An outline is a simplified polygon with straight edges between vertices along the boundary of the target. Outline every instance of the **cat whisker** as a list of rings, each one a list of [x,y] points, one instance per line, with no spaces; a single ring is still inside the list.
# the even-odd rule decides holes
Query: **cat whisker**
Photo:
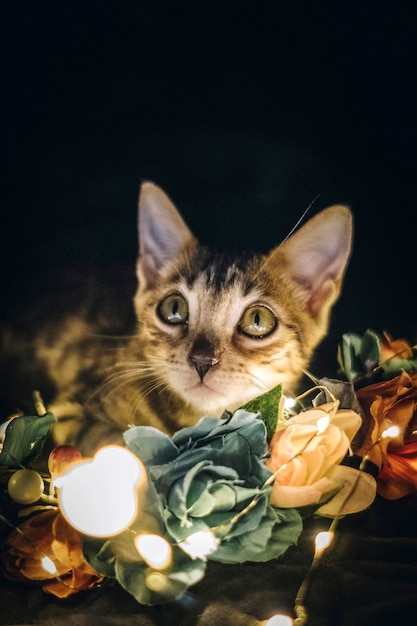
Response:
[[[104,332],[102,333],[89,333],[89,337],[94,339],[114,341],[122,341],[126,340],[129,341],[134,340],[137,335],[135,334],[129,335],[131,334],[119,334],[121,335],[113,334],[108,334]]]
[[[319,384],[319,378],[318,378],[312,374],[309,370],[303,369],[301,369],[301,372],[308,378],[316,385]]]
[[[155,381],[155,375],[148,371],[144,377],[142,372],[137,369],[133,369],[118,375],[110,375],[95,391],[90,397],[86,404],[92,404],[97,397],[106,398],[114,394],[118,394],[123,387],[147,378],[149,379],[147,387],[142,385],[140,390],[134,387],[125,397],[127,413],[127,423],[133,423],[138,413],[140,413],[140,404],[151,392],[160,386],[162,392],[167,385],[163,380]]]
[[[125,371],[119,371],[117,374],[113,373],[108,376],[104,384],[104,388],[118,383],[118,387],[131,382],[136,381],[141,384],[142,391],[148,394],[163,384],[164,380],[157,372],[154,365],[138,362],[125,362],[123,363],[118,363],[118,368],[125,368]],[[100,390],[103,391],[103,385]]]
[[[297,229],[304,219],[307,214],[310,210],[313,205],[322,194],[318,194],[310,203],[301,215],[295,224],[277,247],[277,249],[285,243]],[[255,279],[265,270],[270,263],[274,261],[273,255],[269,254],[263,258],[258,270],[255,275]]]
[[[140,414],[140,407],[146,397],[154,390],[160,388],[162,392],[165,390],[166,386],[162,380],[158,383],[154,380],[154,385],[149,389],[142,389],[141,393],[136,395],[132,395],[130,399],[130,407],[131,405],[129,422],[134,423],[137,415]]]
[[[295,224],[286,236],[282,241],[280,245],[281,245],[287,241],[290,237],[300,225],[312,207],[313,205],[318,199],[321,195],[321,193],[320,193],[316,195],[316,196],[309,204]]]
[[[121,373],[125,368],[126,372],[130,371],[147,372],[147,371],[151,372],[155,372],[155,365],[144,362],[130,361],[126,361],[124,362],[119,362],[114,365],[114,369]]]
[[[145,363],[133,361],[129,363],[120,363],[116,364],[115,369],[121,367],[125,368],[125,371],[113,371],[109,373],[102,383],[94,392],[91,397],[92,398],[104,392],[108,395],[106,390],[110,387],[116,388],[116,383],[118,388],[123,385],[135,380],[140,380],[147,377],[151,379],[155,376],[155,369],[150,365]]]
[[[91,404],[97,397],[107,397],[111,393],[116,391],[126,384],[137,378],[137,374],[132,372],[116,376],[109,376],[92,392],[87,401],[87,404]]]
[[[148,385],[145,386],[142,390],[143,393],[145,397],[152,393],[153,392],[158,389],[163,390],[165,390],[169,388],[167,383],[166,382],[166,381],[161,378],[157,379],[153,378],[155,379],[149,381]]]
[[[267,391],[270,389],[270,385],[269,385],[260,378],[257,376],[251,373],[249,373],[249,378],[252,383],[259,389],[262,391]]]

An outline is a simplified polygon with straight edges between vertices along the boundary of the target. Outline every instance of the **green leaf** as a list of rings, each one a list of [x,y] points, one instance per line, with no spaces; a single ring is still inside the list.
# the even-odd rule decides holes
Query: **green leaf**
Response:
[[[359,335],[352,333],[342,335],[342,341],[340,346],[339,344],[338,355],[338,362],[347,378],[351,383],[359,376],[363,374],[363,365],[359,357],[361,348],[362,339]]]
[[[380,354],[381,344],[381,339],[380,335],[371,329],[367,329],[364,334],[362,341],[360,352],[360,357],[366,371],[368,372],[374,369],[380,362],[381,358]]]
[[[34,461],[41,454],[44,443],[50,431],[51,427],[57,420],[53,413],[48,412],[42,416],[22,416],[14,418],[8,425],[2,450],[0,454],[0,464],[9,468],[22,466],[26,466],[30,461]]]
[[[271,390],[251,400],[240,408],[253,413],[260,413],[260,417],[265,424],[267,432],[268,442],[272,439],[273,434],[275,433],[278,421],[279,407],[282,395],[282,385],[278,385]]]
[[[338,348],[338,361],[343,372],[350,382],[355,382],[360,378],[369,375],[380,362],[380,335],[371,329],[367,329],[362,337],[354,333],[349,333],[342,335],[342,341]]]
[[[391,378],[400,374],[401,370],[410,371],[417,370],[417,358],[408,359],[404,359],[392,357],[381,364],[381,368],[384,373],[384,378]]]

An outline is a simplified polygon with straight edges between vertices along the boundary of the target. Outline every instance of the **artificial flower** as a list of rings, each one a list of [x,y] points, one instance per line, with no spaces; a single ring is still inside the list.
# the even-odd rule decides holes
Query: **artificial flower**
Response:
[[[379,494],[388,499],[396,499],[417,492],[417,442],[412,442],[405,445],[398,450],[392,452],[388,452],[386,461],[377,477],[377,487]]]
[[[378,333],[368,328],[362,337],[354,333],[344,334],[338,350],[338,360],[341,367],[348,380],[354,382],[356,386],[366,384],[373,381],[375,377],[386,379],[398,375],[401,370],[410,371],[417,369],[417,354],[415,346],[410,346],[409,342],[403,339],[392,339],[388,332]]]
[[[265,462],[268,469],[276,475],[271,498],[272,505],[279,507],[299,507],[319,503],[341,486],[340,480],[331,474],[333,469],[338,466],[349,450],[350,443],[361,423],[360,415],[349,409],[340,409],[334,412],[334,403],[329,403],[301,413],[291,418],[278,428],[270,443],[270,458]],[[320,418],[329,419],[328,425],[320,426]]]
[[[181,429],[172,438],[150,427],[136,427],[125,432],[126,446],[136,453],[148,469],[149,478],[160,498],[166,529],[175,542],[185,541],[191,534],[203,531],[213,531],[221,534],[220,546],[207,558],[224,562],[265,561],[282,554],[290,545],[296,542],[302,528],[301,516],[295,509],[281,510],[270,506],[270,487],[263,488],[270,474],[263,461],[268,449],[265,424],[255,414],[241,409],[220,419],[204,417],[195,426]],[[230,521],[255,498],[257,503],[236,521]]]
[[[88,564],[83,555],[82,539],[79,533],[71,527],[57,510],[44,510],[23,522],[18,528],[11,531],[2,546],[1,557],[6,576],[14,580],[19,580],[27,582],[39,583],[44,591],[60,598],[65,598],[84,589],[98,585],[104,578]],[[51,566],[50,571],[45,568],[42,562],[46,556]]]
[[[181,429],[171,438],[155,428],[142,426],[129,428],[123,435],[128,449],[139,457],[147,469],[148,481],[146,498],[142,498],[137,517],[127,530],[116,536],[103,540],[90,537],[84,537],[84,553],[90,564],[105,576],[114,578],[142,604],[152,605],[172,601],[182,596],[189,586],[199,581],[204,576],[207,559],[224,562],[265,561],[281,554],[297,540],[302,528],[302,520],[298,511],[277,509],[270,505],[271,487],[264,484],[271,475],[263,462],[268,449],[265,424],[256,414],[239,409],[232,415],[227,413],[222,419],[204,417],[195,426]],[[171,557],[169,567],[151,567],[136,548],[135,539],[145,533],[156,534],[170,545]],[[200,542],[201,538],[205,538],[204,547]]]
[[[393,339],[387,331],[384,331],[380,339],[380,354],[381,362],[385,362],[394,359],[400,359],[410,361],[415,356],[413,347],[411,347],[408,341],[404,339]]]
[[[386,497],[400,497],[417,490],[416,481],[405,472],[401,471],[400,467],[405,465],[415,473],[417,464],[417,448],[413,444],[417,442],[417,371],[402,371],[399,375],[392,379],[364,387],[358,390],[356,395],[363,413],[363,424],[358,435],[358,440],[355,446],[355,453],[360,456],[365,456],[377,466],[383,472],[377,477],[378,491]],[[382,434],[391,426],[398,426],[398,434],[393,437],[386,437]]]

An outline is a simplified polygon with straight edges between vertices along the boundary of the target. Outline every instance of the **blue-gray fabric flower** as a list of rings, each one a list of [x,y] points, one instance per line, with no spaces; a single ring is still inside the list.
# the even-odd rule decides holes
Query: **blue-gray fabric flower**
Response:
[[[265,425],[258,415],[239,409],[233,415],[226,413],[222,419],[204,417],[195,426],[182,429],[171,438],[152,427],[134,427],[123,433],[127,447],[138,456],[147,467],[149,477],[159,497],[166,529],[173,541],[180,544],[192,534],[203,531],[211,531],[220,540],[217,549],[207,556],[211,559],[224,562],[265,561],[281,555],[288,547],[296,542],[302,529],[302,518],[295,509],[277,509],[270,505],[271,487],[263,487],[270,474],[263,461],[268,451]],[[247,507],[255,500],[255,505]]]

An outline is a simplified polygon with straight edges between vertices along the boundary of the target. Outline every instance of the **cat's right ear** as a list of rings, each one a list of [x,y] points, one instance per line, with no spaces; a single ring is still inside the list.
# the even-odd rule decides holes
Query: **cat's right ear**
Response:
[[[173,269],[177,264],[179,255],[191,242],[196,241],[175,206],[163,190],[152,182],[144,182],[141,186],[139,197],[139,213],[138,217],[139,235],[139,256],[137,266],[137,273],[141,287],[153,288],[163,269],[170,265]]]

